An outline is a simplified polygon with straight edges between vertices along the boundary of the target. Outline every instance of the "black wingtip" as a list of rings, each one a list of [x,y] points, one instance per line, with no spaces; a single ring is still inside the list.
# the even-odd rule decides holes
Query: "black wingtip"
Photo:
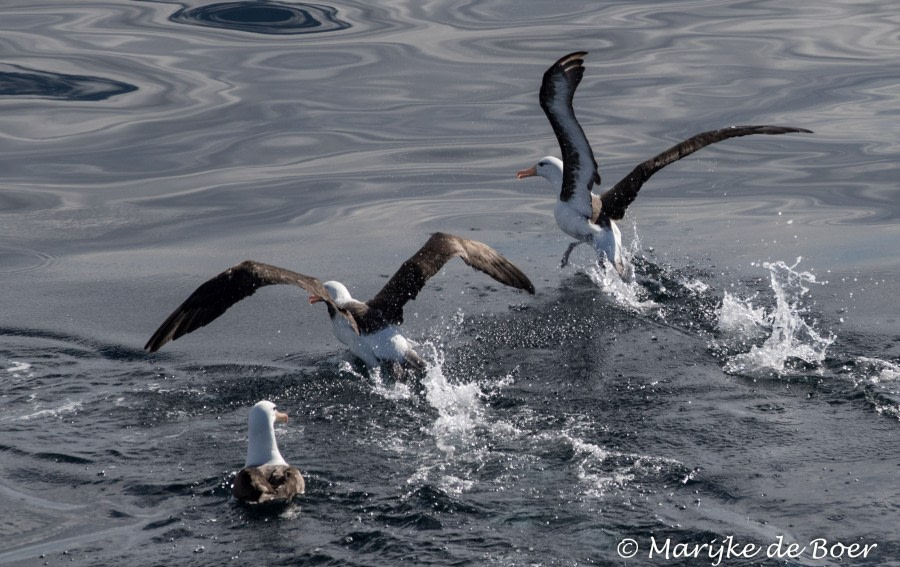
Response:
[[[155,353],[171,339],[171,338],[163,336],[161,332],[162,328],[160,328],[153,334],[144,347],[144,350],[150,353]]]

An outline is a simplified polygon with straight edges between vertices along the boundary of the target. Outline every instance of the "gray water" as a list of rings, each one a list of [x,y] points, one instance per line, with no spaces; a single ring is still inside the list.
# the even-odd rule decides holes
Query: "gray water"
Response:
[[[762,549],[719,558],[721,565],[899,565],[900,327],[898,320],[900,21],[894,2],[661,1],[653,2],[446,1],[330,4],[8,1],[0,9],[0,281],[3,287],[0,362],[0,564],[219,565],[230,562],[276,565],[711,565],[723,540]],[[141,348],[155,328],[203,280],[248,257],[347,283],[355,296],[368,299],[434,230],[486,241],[522,267],[538,288],[534,298],[503,288],[457,262],[446,267],[407,308],[405,330],[432,364],[421,381],[398,385],[365,371],[333,337],[324,311],[293,289],[264,289],[207,327],[148,355]],[[575,104],[608,188],[640,161],[693,134],[734,124],[780,124],[812,129],[816,134],[742,138],[719,143],[666,168],[646,184],[621,226],[634,253],[638,282],[629,286],[598,273],[585,246],[564,270],[557,263],[568,242],[552,220],[553,193],[543,180],[515,181],[514,172],[559,149],[536,100],[541,74],[558,57],[577,49],[590,52]],[[260,399],[274,400],[292,419],[277,431],[281,451],[307,475],[308,494],[280,510],[250,510],[231,500],[227,483],[244,461],[247,408]],[[821,557],[817,539],[871,547],[865,557]],[[806,551],[779,559],[766,549],[780,541]],[[652,542],[670,544],[670,557],[650,556]],[[623,559],[630,539],[639,546],[634,558]]]

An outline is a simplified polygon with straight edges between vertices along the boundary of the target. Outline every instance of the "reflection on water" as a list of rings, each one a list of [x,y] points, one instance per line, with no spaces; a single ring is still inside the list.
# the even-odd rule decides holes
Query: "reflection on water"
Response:
[[[312,4],[303,4],[295,5],[278,2],[239,1],[211,4],[200,7],[180,10],[169,18],[174,22],[243,31],[264,34],[306,34],[336,31],[349,28],[350,24],[337,18],[337,9],[327,6]]]
[[[16,65],[0,64],[0,97],[35,97],[76,101],[98,101],[137,90],[136,86],[110,79],[83,75],[73,75],[36,70]]]

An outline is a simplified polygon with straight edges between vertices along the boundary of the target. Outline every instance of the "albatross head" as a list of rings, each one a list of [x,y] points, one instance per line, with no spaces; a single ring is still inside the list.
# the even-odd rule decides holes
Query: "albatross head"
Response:
[[[342,283],[335,281],[326,281],[323,285],[329,293],[335,303],[339,306],[341,306],[345,303],[353,299],[349,291]],[[312,298],[310,300],[312,303]]]
[[[563,162],[557,158],[550,155],[539,160],[535,165],[530,168],[517,172],[516,178],[521,180],[528,177],[539,176],[547,179],[557,190],[562,187],[563,171]]]
[[[275,410],[275,404],[265,400],[257,403],[250,410],[248,421],[248,448],[245,466],[282,465],[287,464],[280,453],[275,439],[274,422],[287,422],[288,418],[287,414]]]

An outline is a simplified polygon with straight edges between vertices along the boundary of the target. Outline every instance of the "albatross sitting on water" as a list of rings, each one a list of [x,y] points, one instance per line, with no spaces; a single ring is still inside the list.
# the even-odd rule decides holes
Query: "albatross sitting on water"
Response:
[[[232,494],[237,500],[250,503],[287,502],[297,495],[305,493],[305,482],[299,470],[286,462],[279,451],[275,437],[274,422],[288,422],[287,414],[276,411],[274,403],[265,400],[257,403],[251,408],[248,419],[248,445],[245,466],[236,476],[232,485]]]
[[[249,260],[232,267],[204,283],[165,320],[146,344],[145,349],[153,353],[165,344],[212,322],[234,304],[251,295],[260,287],[275,284],[295,285],[310,293],[309,304],[325,302],[331,320],[335,337],[371,368],[377,368],[381,362],[390,363],[393,374],[399,378],[405,368],[423,370],[426,364],[396,326],[403,323],[403,306],[416,297],[428,279],[437,273],[447,261],[458,256],[468,265],[487,274],[501,283],[534,294],[534,288],[529,279],[514,265],[490,247],[480,242],[444,233],[434,233],[424,246],[408,259],[373,298],[366,302],[355,300],[344,285],[335,281],[321,283],[318,279],[282,268]]]
[[[708,145],[730,138],[756,134],[813,133],[803,128],[761,125],[734,126],[698,134],[641,163],[629,174],[610,189],[599,195],[591,191],[595,183],[600,184],[598,167],[589,143],[575,116],[572,105],[574,93],[584,74],[583,59],[587,52],[575,52],[561,58],[545,72],[540,90],[540,104],[550,123],[560,146],[562,160],[552,156],[544,157],[532,167],[518,172],[517,179],[540,176],[548,180],[560,194],[554,210],[555,220],[562,231],[576,239],[565,251],[560,267],[566,266],[571,252],[581,243],[590,242],[594,247],[602,264],[606,261],[611,263],[622,277],[631,278],[631,266],[623,251],[620,232],[615,222],[624,218],[626,209],[634,200],[643,184],[658,170]]]

